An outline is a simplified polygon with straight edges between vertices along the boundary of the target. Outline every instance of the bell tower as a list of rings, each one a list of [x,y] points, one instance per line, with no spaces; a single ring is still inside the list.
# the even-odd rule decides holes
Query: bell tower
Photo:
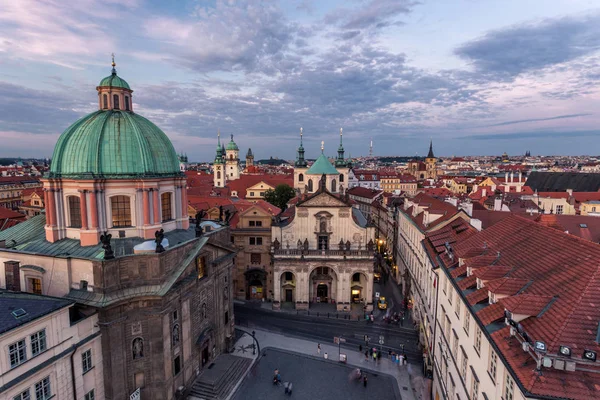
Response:
[[[431,179],[437,179],[437,160],[434,155],[432,148],[432,140],[431,140],[428,154],[425,160],[426,168],[426,178]]]
[[[240,175],[239,160],[239,149],[237,145],[233,139],[233,135],[232,133],[230,142],[227,144],[225,156],[225,169],[226,175],[228,180],[235,180],[239,179]]]
[[[226,179],[225,178],[224,166],[222,148],[220,141],[220,132],[218,132],[218,142],[216,150],[216,154],[215,159],[213,165],[213,171],[214,187],[221,188],[225,186]]]

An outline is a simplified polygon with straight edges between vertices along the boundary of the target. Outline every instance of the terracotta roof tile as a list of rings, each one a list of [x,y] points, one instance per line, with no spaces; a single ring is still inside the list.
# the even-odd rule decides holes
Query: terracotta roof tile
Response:
[[[461,290],[465,290],[471,288],[475,286],[477,282],[477,278],[473,275],[470,275],[464,279],[460,281],[459,280],[458,286]]]
[[[504,318],[504,307],[501,303],[496,303],[485,307],[476,313],[477,316],[484,326],[501,319]]]
[[[488,301],[489,297],[489,293],[487,289],[488,288],[481,288],[467,295],[466,298],[470,305],[474,305],[484,301]]]
[[[522,294],[502,299],[501,302],[505,308],[514,314],[533,316],[537,316],[541,312],[549,305],[553,297],[549,296]]]

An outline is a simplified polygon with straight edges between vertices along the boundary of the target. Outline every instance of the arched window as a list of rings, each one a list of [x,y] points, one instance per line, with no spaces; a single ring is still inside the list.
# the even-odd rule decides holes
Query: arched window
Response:
[[[113,196],[111,198],[112,226],[115,228],[132,226],[130,199],[128,196]]]
[[[171,196],[171,192],[166,192],[168,193],[162,193],[161,196],[161,200],[162,220],[163,222],[168,221],[173,219],[172,215]]]
[[[303,174],[299,174],[299,177],[298,178],[299,182],[303,182],[304,180],[304,176]]]
[[[340,174],[339,179],[340,183],[343,183],[344,181],[344,175],[342,174]]]
[[[352,277],[352,282],[360,282],[360,273],[354,273]]]
[[[308,181],[308,185],[307,185],[309,193],[310,192],[314,191],[313,190],[313,183],[312,179],[309,179]]]
[[[230,160],[233,160],[233,154],[230,154]]]
[[[69,218],[69,227],[74,228],[82,228],[81,214],[80,201],[80,196],[68,196]]]
[[[113,108],[117,110],[121,109],[120,108],[119,101],[119,96],[115,94],[114,96],[113,94]]]
[[[133,340],[132,345],[132,355],[134,360],[139,359],[144,357],[143,340],[141,337],[138,337]]]
[[[108,98],[107,94],[103,94],[103,107],[104,109],[108,109]]]
[[[221,172],[219,171],[217,171],[217,179],[220,179],[221,177]]]
[[[129,97],[127,96],[124,97],[125,101],[125,109],[128,111],[130,111],[130,106]]]
[[[331,182],[331,192],[336,192],[336,181],[334,178]]]

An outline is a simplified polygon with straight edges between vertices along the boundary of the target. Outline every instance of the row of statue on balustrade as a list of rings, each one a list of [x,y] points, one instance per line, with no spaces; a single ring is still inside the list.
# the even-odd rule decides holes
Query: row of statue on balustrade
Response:
[[[348,239],[345,243],[342,238],[338,244],[338,249],[341,251],[351,251],[351,243]],[[308,239],[305,239],[303,243],[300,239],[297,242],[296,250],[307,251],[309,250],[309,244]],[[375,244],[372,239],[366,244],[366,250],[370,251],[374,251]],[[278,250],[281,248],[281,244],[277,238],[273,242],[273,246],[274,250]],[[286,248],[289,249],[290,247],[289,242],[286,242]],[[361,245],[359,242],[358,250],[361,250]]]

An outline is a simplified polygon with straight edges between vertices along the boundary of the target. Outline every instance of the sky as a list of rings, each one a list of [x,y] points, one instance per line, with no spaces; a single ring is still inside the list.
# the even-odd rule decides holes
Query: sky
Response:
[[[111,52],[115,54],[118,74],[132,86],[135,111],[154,122],[169,136],[178,152],[185,152],[191,162],[213,160],[218,129],[224,139],[233,134],[243,157],[250,146],[257,160],[272,157],[294,159],[302,126],[307,159],[318,157],[323,140],[326,154],[333,157],[339,144],[339,129],[343,127],[346,158],[368,155],[371,139],[375,155],[425,156],[431,139],[436,156],[523,154],[529,150],[533,154],[594,155],[600,153],[600,3],[596,0],[305,0],[260,1],[126,0],[0,0],[0,157],[50,157],[59,135],[80,117],[97,110],[96,84],[110,73]]]

